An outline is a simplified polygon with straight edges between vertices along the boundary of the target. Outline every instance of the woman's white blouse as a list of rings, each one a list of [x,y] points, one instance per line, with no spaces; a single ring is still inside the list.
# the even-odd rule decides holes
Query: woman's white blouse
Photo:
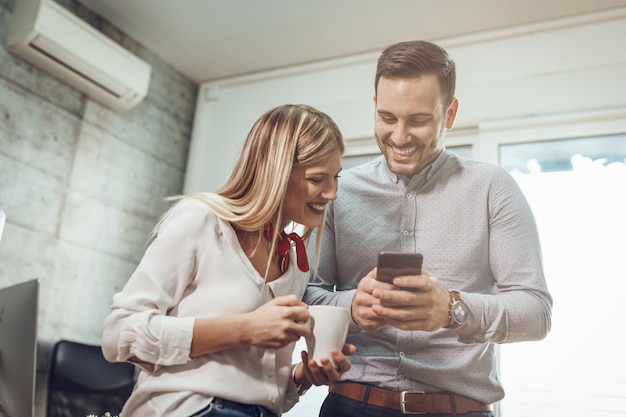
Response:
[[[245,403],[262,405],[278,414],[291,408],[299,399],[291,377],[293,344],[281,349],[267,350],[250,346],[241,346],[192,359],[190,352],[195,317],[217,317],[250,312],[277,296],[293,294],[302,299],[308,280],[308,274],[297,270],[293,248],[288,270],[278,279],[264,286],[263,277],[256,271],[243,251],[230,224],[217,217],[207,205],[195,199],[185,199],[177,204],[163,223],[156,238],[147,249],[143,258],[122,291],[113,296],[111,313],[104,320],[102,347],[105,356],[112,361],[125,361],[133,355],[152,366],[141,366],[137,385],[122,411],[124,417],[174,416],[189,416],[207,405],[214,396]]]

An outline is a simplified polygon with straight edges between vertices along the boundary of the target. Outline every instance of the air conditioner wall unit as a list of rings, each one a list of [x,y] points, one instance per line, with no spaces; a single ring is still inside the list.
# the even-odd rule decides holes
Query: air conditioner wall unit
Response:
[[[7,35],[6,47],[9,51],[86,94],[92,98],[116,110],[126,110],[135,106],[147,95],[152,67],[70,12],[51,0],[15,0],[13,13]]]

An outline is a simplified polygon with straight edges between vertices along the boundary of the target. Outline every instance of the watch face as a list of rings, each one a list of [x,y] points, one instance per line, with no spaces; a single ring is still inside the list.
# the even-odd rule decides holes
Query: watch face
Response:
[[[452,310],[452,316],[455,321],[460,324],[464,323],[467,317],[467,309],[464,303],[460,301],[458,301],[454,303]]]

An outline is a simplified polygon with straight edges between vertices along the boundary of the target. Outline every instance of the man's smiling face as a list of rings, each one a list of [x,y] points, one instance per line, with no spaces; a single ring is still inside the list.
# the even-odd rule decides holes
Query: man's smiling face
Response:
[[[377,143],[385,157],[390,170],[398,175],[411,176],[416,174],[435,159],[443,148],[446,129],[452,129],[458,105],[456,97],[446,109],[438,80],[435,75],[428,74],[413,78],[394,78],[380,77],[375,98],[376,119],[375,132]]]

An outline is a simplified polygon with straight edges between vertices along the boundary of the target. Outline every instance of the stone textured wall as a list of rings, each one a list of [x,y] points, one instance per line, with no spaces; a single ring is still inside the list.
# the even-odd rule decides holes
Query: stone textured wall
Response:
[[[151,65],[152,73],[148,96],[137,107],[125,112],[113,111],[9,53],[5,48],[6,33],[14,0],[0,0],[0,165],[0,207],[6,212],[7,220],[0,245],[0,288],[37,277],[40,282],[37,415],[44,415],[45,389],[51,344],[61,338],[99,345],[103,317],[108,313],[111,296],[122,288],[143,254],[150,230],[164,209],[163,197],[182,192],[197,91],[197,86],[148,50],[73,0],[57,0],[61,4]]]

